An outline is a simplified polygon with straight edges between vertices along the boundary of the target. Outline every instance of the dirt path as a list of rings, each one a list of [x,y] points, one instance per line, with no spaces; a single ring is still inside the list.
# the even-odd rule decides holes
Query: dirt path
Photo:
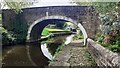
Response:
[[[49,65],[52,66],[92,66],[96,65],[96,64],[92,58],[87,50],[87,48],[79,41],[81,40],[79,40],[71,42],[69,45],[64,46],[64,47],[55,58]]]

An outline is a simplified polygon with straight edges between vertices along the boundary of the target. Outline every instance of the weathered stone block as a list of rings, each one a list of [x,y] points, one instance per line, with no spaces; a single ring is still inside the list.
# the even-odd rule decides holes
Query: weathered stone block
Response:
[[[105,48],[99,44],[98,44],[92,40],[91,39],[87,39],[87,46],[89,51],[95,60],[98,65],[98,66],[105,67],[109,66],[111,68],[115,67],[118,68],[120,67],[120,55],[117,53],[115,53]]]

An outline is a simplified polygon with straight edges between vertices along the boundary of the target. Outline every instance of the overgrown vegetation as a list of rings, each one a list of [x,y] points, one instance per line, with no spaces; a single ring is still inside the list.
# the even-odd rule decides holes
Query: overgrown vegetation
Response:
[[[106,47],[111,50],[115,52],[120,52],[120,21],[118,17],[120,17],[120,16],[115,10],[112,14],[106,13],[108,14],[102,15],[100,17],[102,23],[101,24],[101,28],[100,26],[102,33],[103,34],[98,34],[97,37],[97,41],[102,45],[105,47]]]
[[[80,33],[75,35],[73,38],[73,40],[81,40],[81,42],[84,42],[84,36],[83,36],[81,31],[79,29]]]
[[[22,0],[24,1],[20,0],[10,0],[12,1],[8,0],[3,0],[3,2],[2,2],[4,6],[2,8],[6,7],[6,6],[10,9],[15,9],[13,10],[17,13],[21,13],[22,12],[22,8],[25,8],[30,6],[37,2],[37,0]]]
[[[97,2],[98,1],[100,0],[96,0],[96,2],[87,2],[81,2],[81,0],[72,0],[79,5],[86,6],[93,6],[93,7],[99,15],[99,17],[101,21],[100,30],[101,28],[102,33],[98,33],[96,36],[96,41],[102,45],[103,46],[113,51],[114,52],[120,52],[120,2]]]
[[[7,29],[6,31],[3,27],[0,27],[0,31],[2,35],[2,44],[4,45],[13,44],[16,40],[16,38],[12,37],[15,35],[8,33]]]
[[[83,34],[82,36],[78,34],[79,35],[74,36],[73,39],[73,40],[84,39],[84,38]]]
[[[0,38],[2,38],[0,41],[3,41],[1,42],[0,43],[5,44],[3,45],[12,44],[14,42],[16,38],[13,37],[13,34],[9,33],[8,32],[5,28],[2,27],[2,15],[0,13],[0,33],[1,37]]]
[[[120,31],[118,31],[119,33],[117,34],[110,34],[112,33],[116,33],[114,32],[109,33],[109,34],[105,35],[101,34],[103,35],[98,35],[97,38],[97,42],[101,44],[103,46],[113,51],[114,52],[120,52],[120,34],[119,34],[120,32]]]
[[[2,26],[2,22],[1,21],[0,31],[2,35],[2,45],[8,45],[15,44],[24,43],[26,39],[27,31],[27,26],[25,20],[24,21],[22,17],[18,15],[15,20],[16,21],[11,21],[11,26],[10,24],[11,29],[9,31],[5,29],[3,25]],[[2,17],[1,16],[1,18],[2,18]]]
[[[58,56],[62,49],[63,49],[64,45],[62,45],[57,48],[53,58],[54,59],[50,61],[49,60],[49,65],[47,66],[49,66],[55,61],[54,58],[55,60],[56,56]]]
[[[94,6],[92,7],[96,9],[95,10],[100,14],[103,14],[110,13],[110,12],[115,10],[116,9],[116,5],[119,5],[119,2],[102,2],[102,0],[99,2],[99,0],[94,0],[97,2],[87,1],[87,0],[83,2],[83,0],[70,0],[74,2],[72,3],[75,3],[81,6]],[[104,1],[105,0],[103,0],[103,1]]]

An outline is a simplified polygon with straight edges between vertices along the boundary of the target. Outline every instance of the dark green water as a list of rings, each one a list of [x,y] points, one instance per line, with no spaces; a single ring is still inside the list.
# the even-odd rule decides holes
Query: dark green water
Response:
[[[55,53],[57,48],[62,45],[65,44],[70,43],[70,39],[71,40],[73,36],[69,35],[70,36],[61,36],[57,37],[44,41],[40,42],[36,42],[28,44],[18,45],[13,45],[5,47],[4,48],[2,54],[2,63],[3,67],[6,66],[46,66],[48,65],[50,60],[52,60],[53,57]]]

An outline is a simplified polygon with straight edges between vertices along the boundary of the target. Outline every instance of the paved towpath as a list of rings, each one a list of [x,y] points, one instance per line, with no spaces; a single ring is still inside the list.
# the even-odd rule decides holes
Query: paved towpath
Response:
[[[67,67],[76,66],[94,66],[96,64],[91,56],[87,50],[87,47],[84,46],[80,41],[81,40],[78,40],[74,41],[69,44],[65,46],[64,47],[55,58],[53,61],[54,62],[52,62],[48,65],[53,66],[69,66]]]

